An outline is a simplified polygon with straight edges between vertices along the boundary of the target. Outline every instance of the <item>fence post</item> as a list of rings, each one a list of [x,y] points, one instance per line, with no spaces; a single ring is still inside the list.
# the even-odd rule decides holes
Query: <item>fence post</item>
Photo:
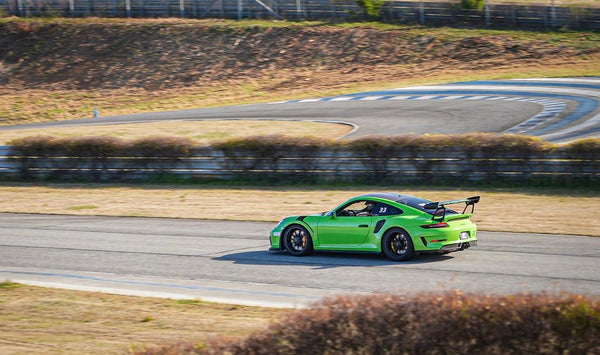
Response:
[[[131,18],[131,0],[127,0],[125,1],[126,7],[127,18]]]
[[[180,16],[181,18],[185,18],[185,5],[184,0],[180,0],[179,2],[180,12]]]
[[[75,10],[75,5],[74,0],[69,0],[69,4],[70,14],[71,17],[76,17]]]
[[[425,24],[425,13],[423,0],[421,0],[419,6],[419,12],[420,24],[424,26]]]
[[[511,5],[511,14],[513,26],[515,26],[515,28],[518,24],[518,19],[516,10],[514,5]]]
[[[551,21],[550,23],[552,28],[556,28],[557,27],[556,22],[556,15],[555,0],[551,0]]]
[[[243,0],[239,0],[237,1],[238,13],[238,20],[242,20],[243,18]]]
[[[302,7],[301,0],[296,0],[296,5],[297,19],[300,20],[302,19]]]
[[[19,17],[24,17],[23,0],[17,0],[18,14]]]
[[[485,18],[486,27],[490,27],[491,25],[490,14],[490,10],[489,1],[491,0],[484,0]]]

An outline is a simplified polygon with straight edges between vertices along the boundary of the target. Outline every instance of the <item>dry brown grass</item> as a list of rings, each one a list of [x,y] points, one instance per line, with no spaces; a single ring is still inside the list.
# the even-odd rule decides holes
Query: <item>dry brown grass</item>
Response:
[[[554,32],[448,28],[428,28],[377,23],[328,25],[320,22],[249,21],[156,19],[10,19],[0,23],[6,37],[4,50],[8,55],[0,71],[0,77],[6,84],[0,85],[0,124],[8,124],[91,117],[95,106],[104,115],[159,111],[327,95],[411,85],[482,79],[598,75],[600,53],[597,49],[598,35],[594,32],[558,31]],[[237,37],[244,38],[241,46],[235,45]]]
[[[302,137],[307,136],[328,139],[334,139],[349,133],[353,127],[347,125],[328,123],[304,121],[253,121],[225,120],[223,121],[174,121],[111,125],[93,125],[35,129],[27,129],[0,131],[0,145],[5,144],[15,139],[33,136],[46,135],[63,138],[70,137],[95,136],[103,136],[116,137],[124,139],[139,139],[158,135],[163,136],[174,136],[190,139],[201,145],[234,138],[240,138],[258,135],[278,135],[296,137]]]
[[[375,189],[357,188],[340,189],[266,188],[245,187],[231,188],[188,186],[137,186],[107,185],[49,184],[42,186],[3,183],[0,187],[0,212],[38,213],[86,215],[129,216],[268,221],[275,222],[286,216],[320,212],[329,210],[351,197],[371,192]],[[406,189],[399,186],[376,189],[397,191],[434,200],[454,199],[477,195],[483,196],[476,208],[474,219],[480,230],[489,231],[522,232],[600,236],[600,226],[580,222],[594,220],[596,213],[595,208],[585,208],[581,206],[600,206],[600,196],[596,193],[579,194],[572,191],[528,191],[506,189],[480,190],[456,189]]]
[[[106,116],[229,105],[276,101],[301,98],[330,96],[372,90],[473,80],[540,77],[583,76],[598,75],[598,58],[579,58],[571,62],[549,59],[542,64],[508,64],[491,69],[481,68],[445,68],[440,71],[438,63],[430,64],[388,66],[384,65],[366,70],[357,69],[349,73],[333,74],[344,78],[344,83],[332,83],[329,76],[314,76],[310,73],[280,73],[277,78],[263,81],[252,81],[244,83],[221,83],[218,88],[212,87],[165,89],[151,91],[137,88],[128,88],[109,90],[104,89],[98,90],[24,89],[14,90],[0,87],[0,125],[37,122],[78,118],[92,117],[94,107],[99,108],[101,116]],[[304,82],[298,81],[298,85],[280,90],[279,86],[289,82],[297,82],[302,75],[309,76],[310,80]]]
[[[123,296],[75,291],[69,291],[29,286],[16,287],[0,287],[0,345],[2,354],[46,354],[50,353],[73,354],[97,353],[108,354],[123,354],[129,349],[140,351],[148,347],[168,345],[182,341],[200,343],[208,337],[216,334],[234,337],[243,337],[281,316],[286,310],[207,303],[198,301],[183,301]]]

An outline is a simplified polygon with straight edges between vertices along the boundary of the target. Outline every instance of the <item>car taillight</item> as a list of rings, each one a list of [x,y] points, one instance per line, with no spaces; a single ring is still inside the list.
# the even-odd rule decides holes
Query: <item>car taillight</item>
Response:
[[[448,227],[448,224],[445,222],[438,222],[440,223],[436,223],[427,225],[421,225],[422,228],[430,229],[437,228],[444,228]]]

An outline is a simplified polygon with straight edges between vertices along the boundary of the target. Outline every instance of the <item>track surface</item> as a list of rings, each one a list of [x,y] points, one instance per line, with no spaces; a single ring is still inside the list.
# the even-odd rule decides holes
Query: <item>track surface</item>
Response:
[[[0,214],[0,279],[76,289],[105,291],[118,293],[181,298],[201,298],[207,300],[254,305],[300,307],[328,295],[348,293],[439,291],[456,289],[498,294],[519,292],[564,291],[600,295],[600,275],[597,268],[600,263],[600,238],[569,236],[479,232],[480,244],[465,251],[441,256],[420,256],[409,262],[397,263],[389,261],[380,255],[320,253],[301,258],[268,251],[267,234],[275,223],[143,218],[87,217],[15,214]]]
[[[268,252],[267,233],[273,225],[268,223],[128,218],[53,216],[0,214],[0,278],[43,285],[131,294],[191,298],[247,304],[278,306],[303,306],[326,295],[341,293],[438,291],[456,289],[494,293],[511,293],[525,291],[564,291],[600,294],[600,277],[597,270],[600,253],[600,238],[480,232],[480,245],[465,251],[444,256],[421,256],[410,262],[393,263],[377,255],[319,254],[303,258]],[[498,132],[520,133],[539,136],[550,141],[562,142],[585,137],[600,136],[600,78],[574,78],[570,79],[541,79],[461,83],[440,86],[418,87],[285,102],[86,119],[4,127],[0,130],[55,126],[107,124],[169,120],[213,120],[226,119],[307,120],[338,122],[354,125],[355,129],[348,137],[375,134]]]
[[[420,134],[429,133],[456,134],[472,132],[503,132],[533,135],[554,142],[564,142],[580,138],[600,136],[600,78],[545,79],[471,82],[436,86],[415,87],[322,98],[294,100],[284,102],[140,114],[0,127],[1,130],[56,126],[108,124],[173,120],[216,120],[223,119],[246,120],[308,120],[347,123],[357,128],[347,137],[354,137],[372,134]]]

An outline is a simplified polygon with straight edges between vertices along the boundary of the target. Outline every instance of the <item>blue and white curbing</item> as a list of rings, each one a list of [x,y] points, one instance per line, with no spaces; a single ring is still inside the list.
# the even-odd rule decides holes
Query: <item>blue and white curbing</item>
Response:
[[[425,100],[475,100],[490,101],[494,100],[528,102],[541,105],[543,108],[541,112],[527,120],[505,131],[506,133],[521,134],[526,133],[547,122],[562,114],[567,105],[566,102],[557,100],[538,98],[501,96],[489,95],[429,95],[372,95],[358,96],[358,95],[308,99],[292,100],[270,103],[273,104],[297,103],[334,102],[363,101],[372,101],[391,100],[395,101],[402,100],[412,100],[416,101]]]
[[[496,100],[529,102],[538,104],[542,106],[542,111],[521,123],[508,129],[505,133],[524,134],[538,136],[551,141],[560,142],[566,142],[577,138],[600,136],[600,114],[598,110],[600,106],[600,77],[581,78],[517,79],[510,80],[479,81],[439,85],[402,88],[391,90],[353,94],[334,97],[299,100],[292,100],[274,103],[300,103],[399,100]],[[574,104],[575,108],[570,109],[565,113],[568,103]]]

